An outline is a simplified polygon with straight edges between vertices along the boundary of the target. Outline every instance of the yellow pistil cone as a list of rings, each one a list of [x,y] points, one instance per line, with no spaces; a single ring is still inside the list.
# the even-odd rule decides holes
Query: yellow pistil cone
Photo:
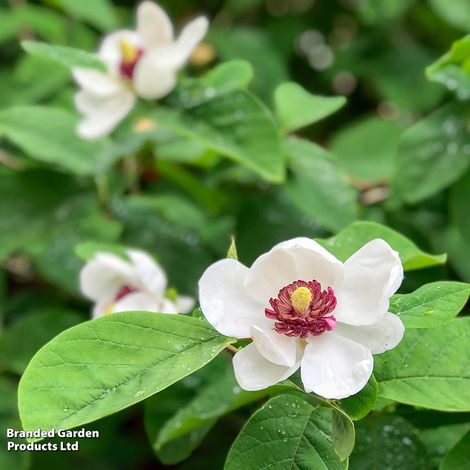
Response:
[[[122,58],[123,63],[127,64],[131,64],[137,60],[138,56],[138,52],[136,48],[134,46],[124,39],[121,39],[119,42]]]
[[[295,310],[303,315],[305,315],[307,312],[313,297],[312,292],[307,287],[301,286],[296,289],[291,295],[291,299],[292,305]]]

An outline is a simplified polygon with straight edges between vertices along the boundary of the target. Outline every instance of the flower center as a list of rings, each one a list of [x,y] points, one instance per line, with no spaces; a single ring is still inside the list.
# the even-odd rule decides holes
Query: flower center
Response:
[[[133,77],[134,71],[137,64],[143,53],[142,49],[134,47],[131,43],[123,39],[121,39],[119,44],[121,52],[121,56],[120,73],[123,78],[131,80]]]
[[[336,308],[336,299],[333,288],[329,287],[323,291],[320,283],[315,280],[307,281],[298,280],[280,290],[277,297],[269,300],[272,309],[265,308],[265,315],[269,318],[275,320],[275,329],[278,333],[293,337],[306,338],[309,334],[313,336],[317,336],[334,329],[336,325],[336,320],[333,315],[327,316]]]
[[[123,285],[125,286],[122,286],[116,295],[114,301],[116,302],[120,300],[130,294],[137,291],[137,289],[132,286],[128,285]]]

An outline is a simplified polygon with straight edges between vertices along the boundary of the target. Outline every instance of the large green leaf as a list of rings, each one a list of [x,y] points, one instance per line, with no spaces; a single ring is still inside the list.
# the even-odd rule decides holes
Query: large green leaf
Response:
[[[465,305],[470,295],[470,284],[447,281],[441,281],[424,285],[412,293],[403,295],[399,294],[392,297],[390,307],[390,311],[400,316],[406,328],[429,328],[441,326],[454,318],[462,309]]]
[[[470,468],[470,432],[468,432],[444,458],[439,468],[441,470],[464,470]]]
[[[383,183],[391,179],[394,171],[394,160],[399,140],[402,130],[396,123],[373,117],[355,123],[343,129],[335,135],[331,145],[331,150],[340,167],[344,169],[350,176],[359,182],[366,183]]]
[[[350,458],[350,470],[357,470],[371,469],[376,470],[422,470],[430,468],[425,448],[420,441],[416,431],[409,423],[399,416],[387,415],[378,416],[357,423],[356,446]]]
[[[35,353],[46,343],[64,330],[81,322],[82,317],[75,312],[64,310],[51,309],[50,311],[34,311],[19,320],[3,332],[0,359],[8,369],[21,375]]]
[[[383,354],[375,356],[374,372],[378,381],[380,393],[384,397],[404,403],[416,406],[445,411],[470,411],[470,396],[468,392],[470,385],[470,364],[467,359],[468,343],[470,336],[470,318],[460,318],[450,322],[443,328],[419,329],[407,329],[404,338],[397,347]]]
[[[470,156],[469,113],[467,108],[459,103],[452,103],[436,111],[408,129],[403,134],[399,145],[396,162],[395,185],[408,203],[417,203],[446,188],[463,175],[469,166]]]
[[[385,226],[372,222],[365,222],[359,221],[352,224],[335,236],[328,239],[323,239],[316,240],[341,260],[345,261],[354,253],[365,244],[373,239],[380,238],[389,243],[394,250],[398,251],[405,270],[414,270],[432,266],[442,264],[446,261],[446,255],[433,255],[426,253],[421,250],[411,241],[399,233]]]
[[[336,452],[342,462],[349,458],[354,448],[355,442],[355,429],[354,424],[349,416],[345,412],[338,408],[334,408],[332,412],[332,423],[331,438]]]
[[[291,132],[316,122],[334,113],[346,104],[346,100],[343,96],[333,97],[326,97],[313,95],[296,83],[292,82],[288,82],[281,85],[276,89],[274,97],[277,116],[284,131]]]
[[[67,67],[83,67],[101,70],[105,70],[105,66],[98,57],[83,50],[64,46],[56,46],[45,43],[34,41],[23,41],[21,44],[25,51],[32,55],[47,59],[61,64]]]
[[[307,403],[301,398],[291,395],[281,395],[269,401],[251,417],[234,443],[228,455],[225,470],[239,470],[268,468],[274,470],[283,470],[287,468],[300,468],[304,470],[326,470],[347,469],[347,462],[341,462],[333,447],[331,440],[331,409],[313,406]]]
[[[80,139],[75,132],[75,128],[78,122],[78,118],[69,112],[65,110],[39,106],[24,106],[7,109],[0,112],[0,138],[5,138],[18,146],[31,158],[48,164],[52,164],[78,175],[90,175],[94,173],[98,163],[98,155],[103,148],[104,142],[91,142]]]
[[[321,225],[331,231],[338,231],[354,221],[357,211],[357,192],[348,182],[346,177],[338,167],[336,163],[326,151],[320,147],[305,140],[291,138],[286,141],[284,148],[286,153],[289,157],[289,167],[293,174],[284,187],[283,192],[288,199],[303,213],[315,220]]]
[[[21,380],[19,390],[19,410],[24,429],[72,428],[101,418],[145,399],[195,371],[210,361],[233,340],[219,335],[204,322],[187,316],[149,313],[145,312],[126,312],[104,317],[81,324],[62,333],[41,349],[32,359]]]

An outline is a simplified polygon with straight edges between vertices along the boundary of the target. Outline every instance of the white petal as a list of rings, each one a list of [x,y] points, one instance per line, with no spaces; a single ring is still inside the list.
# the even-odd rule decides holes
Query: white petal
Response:
[[[359,392],[366,384],[372,374],[373,366],[373,358],[371,352],[364,346],[337,335],[333,331],[307,340],[308,341],[301,364],[301,379],[307,392],[313,392],[325,398],[332,399],[342,399]]]
[[[176,303],[166,298],[162,298],[164,299],[161,299],[158,305],[158,313],[176,314],[180,313],[178,310]]]
[[[105,73],[96,70],[76,67],[71,70],[77,84],[84,90],[94,95],[101,97],[106,97],[118,93],[123,87],[121,81]]]
[[[193,297],[187,296],[178,296],[176,300],[176,304],[178,312],[181,313],[189,313],[194,308],[195,304],[195,300]]]
[[[372,325],[354,326],[338,322],[336,324],[335,333],[361,344],[370,349],[373,354],[379,354],[393,348],[399,344],[403,337],[405,328],[401,320],[394,314],[387,312],[378,322]]]
[[[264,330],[256,326],[252,326],[251,331],[253,342],[259,351],[267,360],[276,364],[288,367],[293,367],[296,362],[297,340],[276,332],[273,330]]]
[[[344,283],[342,288],[335,292],[337,299],[337,306],[333,314],[338,321],[354,325],[372,325],[388,311],[390,298],[399,287],[403,279],[403,268],[398,253],[391,248],[384,240],[377,239],[368,243],[349,258],[344,265]]]
[[[142,48],[142,45],[140,37],[137,32],[130,30],[119,30],[105,37],[102,42],[98,51],[99,58],[107,65],[108,71],[114,75],[118,76],[120,65],[122,61],[121,42],[124,41],[135,48],[138,49]]]
[[[184,28],[173,47],[173,60],[177,67],[181,67],[189,58],[195,47],[199,44],[206,34],[208,29],[209,23],[208,19],[204,17],[199,17],[192,21]]]
[[[130,112],[133,107],[135,102],[135,98],[132,92],[126,89],[122,89],[119,93],[108,97],[100,97],[84,91],[78,92],[75,96],[75,104],[77,108],[85,117],[78,125],[77,132],[83,139],[93,139],[105,136],[111,132],[126,115]]]
[[[171,21],[165,11],[158,5],[150,1],[145,1],[140,4],[137,10],[137,31],[145,48],[150,48],[166,46],[172,43],[173,39],[173,27]]]
[[[236,379],[241,388],[245,390],[252,391],[261,390],[288,378],[299,368],[299,361],[292,367],[281,366],[267,360],[261,355],[255,345],[251,343],[236,353],[233,359],[234,370]]]
[[[259,302],[266,306],[271,297],[275,298],[282,288],[298,280],[303,280],[307,281],[316,280],[321,283],[323,289],[340,286],[343,272],[343,264],[315,241],[305,238],[297,238],[279,244],[272,248],[271,251],[259,257],[254,263],[250,269],[246,279],[246,288],[250,295]]]
[[[135,273],[131,265],[124,260],[115,255],[106,253],[98,253],[93,259],[86,263],[80,273],[80,284],[81,292],[87,297],[95,301],[106,299],[114,298],[122,287],[126,285],[134,285],[136,281]]]
[[[112,308],[114,305],[114,297],[110,298],[106,298],[99,301],[93,306],[92,313],[92,319],[97,318],[103,316],[107,314],[112,313]]]
[[[137,64],[134,73],[133,81],[136,92],[142,99],[159,99],[164,97],[170,93],[176,85],[177,81],[177,76],[176,67],[166,61],[164,57],[156,51],[145,53]]]
[[[167,283],[166,274],[159,264],[153,258],[143,251],[139,250],[127,250],[126,252],[129,257],[139,279],[139,287],[156,296],[163,298]]]
[[[117,302],[115,304],[112,310],[114,314],[115,312],[133,311],[146,311],[150,312],[165,313],[163,312],[159,312],[159,300],[153,296],[147,293],[143,292],[134,292],[125,296]]]
[[[270,328],[274,323],[264,315],[264,307],[247,295],[244,286],[244,281],[248,269],[236,260],[226,259],[215,263],[206,270],[199,281],[199,297],[201,308],[206,318],[216,330],[224,335],[239,338],[249,338],[251,334],[251,326],[255,325],[264,328]]]

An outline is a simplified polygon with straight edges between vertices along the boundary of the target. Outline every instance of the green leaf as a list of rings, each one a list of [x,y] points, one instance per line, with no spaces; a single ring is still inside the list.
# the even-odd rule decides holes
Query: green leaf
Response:
[[[409,423],[399,416],[387,415],[379,416],[356,423],[356,446],[350,458],[350,470],[357,470],[371,469],[378,470],[407,470],[430,469],[426,451],[419,439],[416,431]]]
[[[441,191],[458,179],[466,172],[470,161],[470,139],[468,125],[469,111],[464,105],[457,103],[453,103],[441,108],[408,129],[403,133],[398,150],[396,163],[397,165],[394,182],[397,188],[407,202],[412,203],[417,203]]]
[[[217,419],[226,414],[264,397],[269,393],[268,389],[255,392],[249,392],[241,390],[237,383],[233,374],[233,369],[231,368],[226,372],[216,377],[205,387],[188,403],[182,406],[172,418],[165,422],[158,435],[154,445],[159,449],[170,441],[189,434],[200,428],[207,426],[212,426]]]
[[[332,425],[331,438],[336,452],[342,462],[349,458],[354,448],[355,440],[355,430],[354,425],[350,418],[341,409],[334,408],[332,414]]]
[[[251,417],[235,441],[227,457],[225,470],[239,470],[268,468],[274,470],[282,470],[288,468],[301,468],[305,470],[326,470],[347,469],[347,462],[340,462],[331,441],[331,409],[310,405],[297,396],[284,394],[270,400]]]
[[[372,375],[365,387],[358,393],[348,398],[342,400],[338,403],[341,409],[345,411],[350,418],[356,421],[364,418],[374,407],[378,397],[378,385],[374,375]]]
[[[463,237],[459,230],[454,226],[450,226],[444,235],[444,244],[449,253],[449,258],[452,265],[462,279],[470,283],[470,265],[467,260],[470,259],[470,240]]]
[[[384,183],[392,178],[394,170],[394,160],[399,140],[402,130],[396,123],[378,118],[366,118],[343,129],[335,135],[331,145],[331,151],[341,168],[345,170],[351,177],[360,182],[373,183]]]
[[[98,252],[105,252],[114,254],[119,256],[124,259],[129,259],[126,252],[127,247],[117,244],[105,243],[97,242],[87,241],[78,244],[75,248],[75,253],[78,257],[84,261],[88,261],[92,259]]]
[[[161,108],[149,115],[158,125],[169,129],[177,135],[194,140],[201,143],[206,147],[250,169],[268,181],[276,183],[282,182],[285,176],[284,158],[281,152],[279,136],[273,118],[266,107],[256,98],[248,92],[241,90],[237,90],[203,102],[198,98],[194,100],[181,101],[186,108],[184,112],[173,109],[167,109]]]
[[[276,90],[274,97],[276,113],[280,123],[285,132],[291,132],[317,122],[334,113],[346,104],[346,100],[343,96],[333,97],[326,97],[313,95],[296,83],[291,82],[281,84]]]
[[[341,171],[328,153],[320,147],[305,140],[291,138],[286,141],[284,146],[286,154],[290,157],[289,167],[293,174],[283,188],[283,192],[293,205],[303,213],[317,221],[328,230],[335,231],[340,230],[356,219],[357,207],[357,192],[348,182],[346,177]]]
[[[470,432],[467,433],[457,444],[444,458],[440,465],[439,470],[464,470],[470,468]]]
[[[470,31],[470,3],[466,0],[454,0],[450,3],[445,0],[429,0],[430,4],[437,14],[450,24],[455,27],[464,31]]]
[[[426,74],[429,80],[443,84],[449,90],[456,94],[459,99],[466,100],[470,98],[470,64],[469,60],[470,48],[470,34],[452,44],[451,50],[444,55],[426,69]]]
[[[2,343],[2,347],[0,359],[9,370],[21,375],[27,366],[34,354],[46,343],[60,333],[68,328],[76,325],[82,321],[82,317],[75,312],[64,310],[52,310],[48,311],[35,311],[24,317],[23,317],[3,332]]]
[[[82,20],[101,30],[109,32],[117,28],[118,22],[112,4],[109,0],[82,0],[78,1],[72,0],[46,0],[50,3],[77,19]]]
[[[77,117],[65,110],[39,106],[23,106],[2,110],[0,114],[0,136],[12,142],[22,149],[31,158],[48,164],[52,164],[78,175],[91,175],[95,173],[99,159],[99,153],[103,148],[104,142],[91,142],[80,139],[74,131],[78,121]]]
[[[352,224],[335,236],[328,239],[322,239],[316,240],[342,261],[345,261],[360,248],[368,242],[379,237],[389,243],[394,250],[398,251],[405,270],[412,270],[424,268],[445,263],[446,259],[446,255],[433,255],[426,253],[421,250],[411,241],[399,233],[385,226],[372,222],[365,222],[359,221]]]
[[[403,322],[406,328],[431,328],[444,325],[454,318],[462,309],[465,305],[470,295],[470,284],[447,281],[441,281],[424,285],[412,293],[403,295],[399,294],[392,297],[390,307],[390,311],[398,315]]]
[[[103,71],[105,70],[105,66],[101,60],[95,55],[82,50],[64,46],[57,46],[35,41],[22,41],[21,45],[25,51],[32,55],[50,60],[61,64],[68,68],[75,67],[81,67],[95,69]]]
[[[470,365],[467,359],[468,342],[470,335],[470,318],[459,318],[450,322],[443,328],[417,329],[407,329],[404,338],[396,348],[385,353],[374,357],[374,371],[379,385],[380,395],[386,398],[415,406],[445,411],[470,411],[470,396],[468,392],[470,385]]]
[[[126,312],[104,317],[81,324],[62,333],[41,349],[33,358],[22,377],[19,388],[19,410],[24,429],[71,428],[91,422],[132,405],[162,390],[205,365],[234,340],[219,335],[204,322],[188,316],[149,313],[145,312]]]
[[[470,240],[470,219],[468,216],[468,206],[470,199],[470,172],[465,173],[467,174],[452,187],[450,195],[450,210],[453,222],[460,233],[465,240]]]

